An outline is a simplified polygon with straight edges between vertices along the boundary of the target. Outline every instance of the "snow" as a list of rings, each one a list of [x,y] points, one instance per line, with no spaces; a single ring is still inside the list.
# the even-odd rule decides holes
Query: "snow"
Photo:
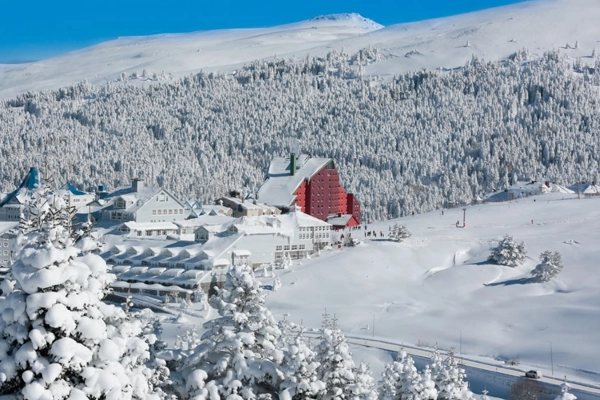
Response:
[[[585,63],[596,46],[596,38],[600,36],[600,27],[596,22],[600,17],[600,7],[596,0],[538,0],[456,16],[383,27],[356,14],[346,14],[317,17],[311,20],[271,28],[222,30],[181,34],[166,34],[143,37],[124,37],[57,57],[28,64],[0,65],[0,98],[6,98],[31,90],[54,89],[86,80],[99,85],[118,80],[122,74],[130,76],[135,72],[140,76],[131,78],[141,84],[187,75],[201,71],[234,71],[245,63],[258,59],[277,57],[281,58],[323,55],[332,50],[353,52],[368,46],[380,48],[384,58],[366,68],[368,74],[384,76],[427,68],[443,68],[450,69],[462,66],[474,55],[489,60],[498,60],[524,48],[529,49],[533,56],[539,56],[545,51],[558,49],[574,59],[580,57]],[[149,71],[144,77],[141,70]]]
[[[455,228],[455,220],[462,219],[463,209],[445,210],[444,216],[436,212],[369,225],[369,229],[386,231],[396,222],[407,226],[414,235],[402,243],[395,243],[384,239],[372,240],[354,248],[324,252],[322,256],[293,266],[291,270],[277,272],[283,286],[267,298],[267,306],[279,318],[290,312],[294,321],[302,321],[306,327],[320,327],[323,310],[335,315],[344,333],[371,334],[363,328],[375,321],[375,336],[414,345],[431,346],[436,343],[443,349],[462,347],[462,354],[505,361],[513,359],[551,376],[548,340],[552,342],[555,375],[595,382],[600,374],[597,363],[598,332],[600,323],[595,317],[600,311],[600,276],[595,273],[597,258],[595,245],[600,239],[597,223],[600,219],[599,198],[577,199],[576,195],[546,194],[511,202],[469,206],[466,212],[467,228]],[[490,249],[506,234],[526,243],[528,255],[523,266],[513,267],[488,264]],[[548,283],[531,283],[531,271],[538,263],[539,255],[546,250],[561,252],[564,267],[562,272]],[[265,278],[265,284],[272,284],[272,278]]]

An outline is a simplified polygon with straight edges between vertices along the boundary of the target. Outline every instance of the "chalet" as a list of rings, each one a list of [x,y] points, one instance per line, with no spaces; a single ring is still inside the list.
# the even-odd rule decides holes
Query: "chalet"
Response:
[[[28,200],[32,190],[39,185],[39,173],[36,168],[32,167],[23,180],[17,189],[7,195],[2,199],[0,199],[0,221],[19,222],[21,213],[24,209],[25,205]]]
[[[96,195],[93,193],[89,193],[76,189],[72,184],[68,182],[64,190],[65,191],[61,193],[67,204],[67,206],[76,208],[77,209],[84,207],[96,200]]]
[[[137,178],[133,180],[130,188],[121,189],[111,195],[113,198],[111,204],[101,210],[101,220],[115,222],[126,221],[131,221],[141,223],[159,223],[181,221],[185,219],[186,215],[185,211],[186,207],[175,196],[165,189],[153,187],[145,187],[143,180]]]
[[[296,205],[300,207],[302,212],[324,221],[333,215],[348,215],[352,217],[346,219],[346,226],[352,226],[360,224],[360,204],[353,194],[346,192],[340,184],[339,177],[334,161],[329,158],[318,158],[303,154],[297,156],[293,153],[288,157],[277,157],[272,160],[267,175],[267,179],[260,188],[257,195],[258,200],[267,204],[281,208],[286,209]]]

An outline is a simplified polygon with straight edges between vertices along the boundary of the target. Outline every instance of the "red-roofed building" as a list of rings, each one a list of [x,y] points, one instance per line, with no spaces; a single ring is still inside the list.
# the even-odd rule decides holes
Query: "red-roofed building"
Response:
[[[347,221],[344,226],[354,226],[360,224],[360,204],[353,194],[346,192],[339,182],[339,175],[333,160],[329,158],[318,158],[303,154],[298,156],[292,153],[289,157],[277,157],[272,160],[267,175],[267,179],[258,191],[258,200],[266,204],[283,208],[288,208],[294,205],[300,206],[302,211],[314,217],[325,221],[331,218],[342,219]]]

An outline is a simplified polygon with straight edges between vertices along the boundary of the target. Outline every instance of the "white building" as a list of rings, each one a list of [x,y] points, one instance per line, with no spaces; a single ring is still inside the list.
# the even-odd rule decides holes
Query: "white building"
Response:
[[[89,193],[81,191],[75,188],[71,183],[67,183],[66,188],[63,193],[61,193],[67,204],[67,206],[72,207],[79,209],[95,201],[96,197],[94,193]]]
[[[134,179],[131,188],[121,189],[114,194],[112,204],[102,210],[102,220],[115,222],[128,221],[134,221],[140,223],[155,223],[180,221],[184,220],[186,216],[185,207],[175,196],[165,189],[153,187],[144,187],[144,181],[140,179]]]

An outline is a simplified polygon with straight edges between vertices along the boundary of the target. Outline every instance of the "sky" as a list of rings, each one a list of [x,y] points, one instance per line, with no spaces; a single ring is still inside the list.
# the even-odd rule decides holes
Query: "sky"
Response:
[[[43,1],[39,0],[22,1],[8,0],[0,6],[0,63],[11,63],[26,62],[43,59],[95,44],[121,36],[134,36],[164,33],[178,33],[204,30],[274,26],[308,19],[320,15],[336,13],[356,12],[381,24],[386,25],[441,17],[520,2],[523,0],[429,0],[424,7],[423,2],[403,0],[305,0],[297,2],[266,0],[258,2],[235,0],[205,1],[197,0],[174,0],[169,2],[150,0],[121,1],[115,0],[92,1],[70,0]]]

